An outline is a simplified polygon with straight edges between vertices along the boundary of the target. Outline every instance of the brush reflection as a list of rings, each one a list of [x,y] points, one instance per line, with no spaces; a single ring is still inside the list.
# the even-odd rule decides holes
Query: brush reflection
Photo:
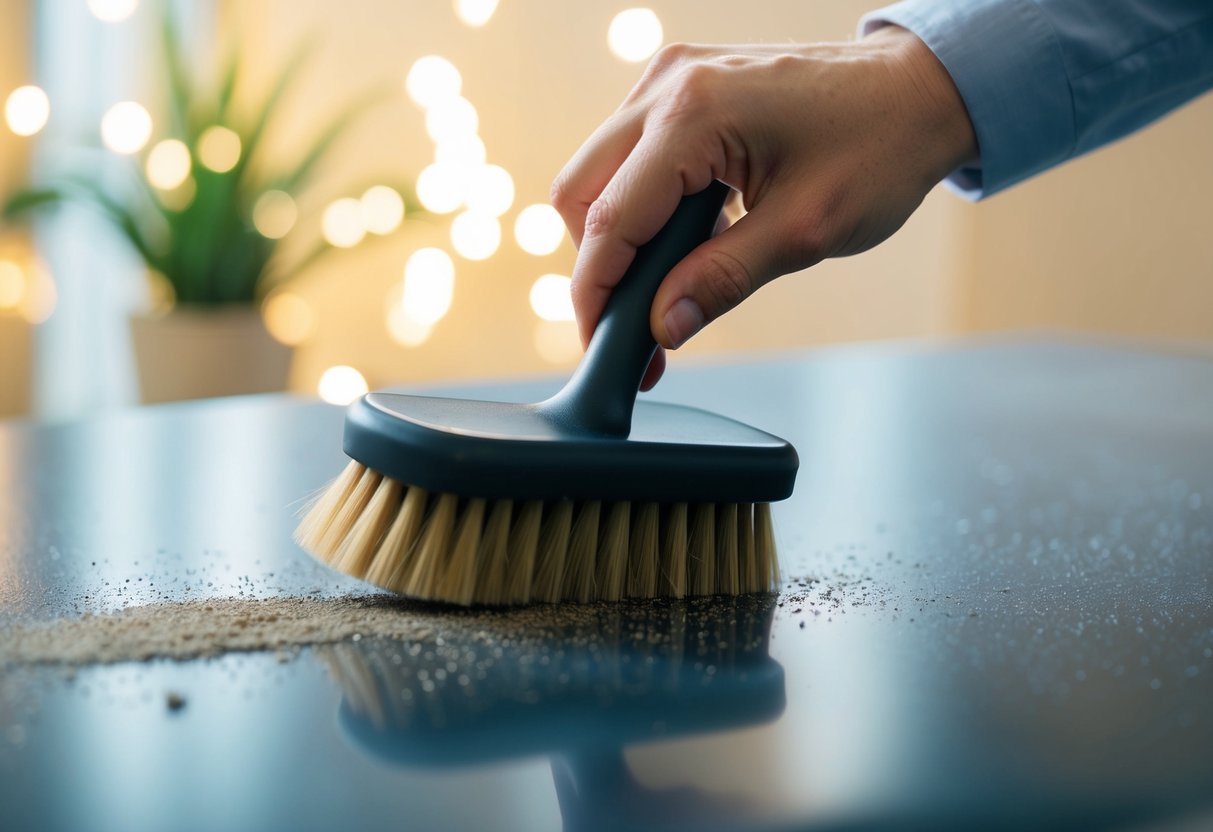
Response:
[[[450,637],[433,634],[421,644],[365,639],[319,650],[344,695],[338,719],[352,743],[374,757],[417,768],[467,767],[550,754],[553,776],[566,829],[616,828],[621,821],[677,818],[682,824],[697,818],[740,821],[759,810],[737,794],[707,793],[695,788],[650,789],[635,778],[624,756],[625,746],[647,741],[691,736],[764,724],[780,716],[785,706],[784,671],[767,652],[775,599],[766,595],[576,607],[576,620],[556,627],[491,624]]]

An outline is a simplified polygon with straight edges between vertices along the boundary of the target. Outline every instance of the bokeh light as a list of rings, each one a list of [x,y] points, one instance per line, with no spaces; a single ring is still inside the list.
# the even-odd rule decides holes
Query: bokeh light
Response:
[[[149,153],[146,163],[146,172],[149,182],[155,187],[162,190],[172,190],[180,186],[190,174],[191,166],[191,158],[189,148],[182,142],[174,138],[158,142]]]
[[[297,294],[287,291],[278,291],[269,295],[262,305],[262,315],[267,331],[278,341],[289,346],[296,346],[306,341],[314,334],[316,326],[316,315],[311,305]]]
[[[88,0],[87,4],[90,11],[96,18],[104,22],[120,22],[130,17],[138,6],[138,0]]]
[[[125,155],[131,155],[142,149],[150,138],[153,126],[151,117],[147,110],[137,103],[130,100],[113,105],[103,116],[100,127],[102,140],[106,147],[114,152]]]
[[[30,324],[41,324],[50,318],[56,308],[58,299],[57,288],[48,269],[39,261],[35,260],[26,272],[24,296],[19,304],[18,311]]]
[[[500,216],[510,209],[514,201],[515,191],[512,176],[503,168],[496,165],[483,165],[468,171],[466,204],[469,209],[477,212],[494,216]]]
[[[413,253],[406,262],[401,303],[403,314],[416,323],[431,326],[443,318],[449,310],[453,299],[455,272],[453,260],[446,252],[437,248],[430,247],[420,249]]]
[[[498,0],[455,0],[455,11],[460,20],[471,27],[480,27],[486,24],[492,17],[498,6]]]
[[[297,220],[298,210],[295,201],[288,193],[278,190],[270,190],[261,194],[253,205],[253,223],[258,232],[269,239],[280,239],[290,232]]]
[[[492,215],[469,210],[461,213],[453,219],[450,229],[450,238],[453,246],[458,254],[469,260],[483,260],[493,255],[499,248],[502,234],[499,220]]]
[[[440,100],[426,111],[426,131],[430,138],[437,144],[476,134],[479,124],[477,111],[470,101],[460,96]]]
[[[484,164],[487,156],[485,145],[478,135],[462,135],[437,143],[435,147],[435,162],[443,164],[453,164],[468,167],[474,167]]]
[[[204,166],[217,173],[225,173],[233,169],[241,159],[242,143],[239,135],[229,128],[219,125],[213,125],[205,130],[200,136],[198,142],[199,159]]]
[[[193,201],[196,195],[197,187],[196,181],[192,176],[188,176],[176,188],[169,190],[158,190],[156,196],[160,203],[166,208],[173,211],[184,211]]]
[[[349,365],[338,365],[327,368],[320,378],[317,388],[320,398],[326,402],[339,405],[347,405],[368,392],[368,386],[365,379],[359,371]]]
[[[428,211],[441,214],[453,212],[463,204],[467,192],[468,180],[468,170],[462,166],[447,162],[436,162],[422,169],[416,181],[415,188],[419,201]]]
[[[366,230],[362,206],[359,200],[347,197],[336,200],[327,206],[322,217],[322,232],[326,241],[335,247],[348,248],[355,246],[365,238]]]
[[[380,185],[369,188],[362,196],[360,200],[364,216],[364,224],[368,232],[380,235],[390,234],[398,228],[404,220],[405,210],[404,200],[397,191],[387,186]]]
[[[571,278],[556,274],[544,274],[532,284],[529,295],[530,305],[535,314],[545,321],[574,321],[575,317],[571,296]]]
[[[427,110],[442,101],[459,96],[462,84],[462,78],[457,68],[449,61],[437,55],[427,55],[416,60],[408,72],[405,83],[407,93],[414,102]]]
[[[547,204],[532,204],[523,209],[516,218],[514,228],[515,238],[520,248],[531,255],[542,256],[555,252],[565,237],[565,226],[562,218],[555,208]]]
[[[13,90],[6,99],[5,110],[6,123],[11,131],[19,136],[31,136],[39,132],[47,123],[50,113],[50,105],[48,95],[38,86],[26,85]]]
[[[19,264],[11,260],[0,259],[0,311],[9,310],[15,310],[21,303],[25,297],[26,291],[26,274]]]
[[[427,341],[433,332],[433,325],[417,321],[408,315],[402,301],[403,287],[398,285],[389,296],[386,320],[388,332],[393,341],[402,346],[411,348],[419,346]]]
[[[611,51],[619,58],[628,62],[639,62],[648,59],[660,48],[664,37],[662,25],[656,14],[649,8],[634,8],[622,11],[616,15],[609,26],[608,35],[608,43]]]

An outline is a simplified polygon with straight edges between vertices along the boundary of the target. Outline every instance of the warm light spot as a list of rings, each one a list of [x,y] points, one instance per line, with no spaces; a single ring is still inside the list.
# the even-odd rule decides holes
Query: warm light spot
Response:
[[[413,321],[430,327],[443,318],[449,310],[453,299],[455,271],[452,259],[445,251],[435,248],[422,248],[412,254],[406,263],[401,304],[404,314]]]
[[[466,210],[455,217],[450,226],[450,239],[457,253],[466,259],[473,260],[483,260],[493,255],[501,244],[501,226],[499,220],[494,216]]]
[[[262,316],[267,330],[275,339],[289,346],[296,346],[306,341],[315,331],[316,317],[311,305],[298,295],[288,291],[279,291],[271,294],[262,305]]]
[[[326,369],[320,378],[317,389],[320,398],[328,403],[340,405],[347,405],[368,392],[368,385],[362,374],[352,367],[345,365],[338,365]]]
[[[466,136],[476,134],[479,124],[476,108],[465,98],[456,96],[439,101],[428,109],[426,115],[426,132],[436,144]]]
[[[12,310],[17,308],[24,298],[26,293],[26,276],[19,264],[10,260],[0,260],[0,310]]]
[[[178,187],[171,190],[163,190],[157,191],[157,198],[164,207],[173,211],[184,211],[193,202],[197,188],[196,182],[192,176],[188,176]]]
[[[435,146],[435,162],[442,164],[448,163],[467,167],[474,167],[484,164],[487,155],[485,146],[482,140],[476,135],[463,135],[442,141]]]
[[[494,216],[501,216],[512,206],[515,194],[513,179],[506,169],[496,165],[483,165],[469,171],[467,189],[466,204],[469,209],[477,212]]]
[[[146,275],[147,297],[151,316],[158,317],[168,314],[176,304],[176,292],[172,284],[164,274],[158,270],[149,268]]]
[[[498,5],[498,0],[455,0],[455,8],[456,14],[462,22],[473,27],[479,27],[484,25],[490,20]]]
[[[549,204],[533,204],[523,209],[516,219],[514,227],[515,238],[518,244],[525,252],[538,256],[550,255],[559,247],[565,236],[565,225],[559,213]]]
[[[298,212],[294,199],[288,193],[278,190],[269,190],[260,195],[254,204],[253,211],[253,223],[258,232],[269,239],[280,239],[290,232],[297,220]]]
[[[392,188],[383,185],[370,187],[362,196],[360,201],[363,210],[365,227],[369,232],[380,235],[390,234],[398,228],[403,221],[405,213],[405,204],[400,194]]]
[[[159,190],[172,190],[181,185],[189,175],[191,168],[191,156],[188,148],[181,140],[169,139],[160,142],[153,147],[146,160],[146,172],[149,182]]]
[[[49,272],[43,264],[35,261],[28,275],[25,296],[18,310],[30,324],[41,324],[50,318],[56,308],[58,296],[55,284]]]
[[[618,13],[611,22],[608,32],[608,43],[611,50],[616,56],[625,61],[632,62],[644,61],[654,54],[661,45],[664,35],[660,20],[652,10],[645,8],[633,8]]]
[[[533,331],[533,346],[542,359],[551,364],[563,366],[575,363],[581,357],[582,352],[576,325],[571,322],[538,320]]]
[[[428,340],[433,330],[433,325],[416,321],[407,314],[401,299],[401,291],[399,287],[394,293],[395,297],[389,303],[387,315],[387,326],[390,337],[397,343],[405,347],[416,347]]]
[[[545,274],[537,279],[532,286],[529,294],[530,304],[536,315],[547,321],[574,321],[575,317],[571,296],[571,278],[556,274]]]
[[[49,97],[40,87],[30,85],[20,87],[12,91],[6,100],[5,117],[9,129],[18,136],[31,136],[39,132],[46,124],[49,118],[50,110]]]
[[[457,68],[449,61],[439,56],[429,55],[416,60],[407,74],[405,84],[408,94],[419,106],[428,109],[445,100],[457,97],[461,91],[462,79]]]
[[[138,0],[87,0],[87,4],[90,11],[96,18],[104,22],[120,22],[130,17],[138,5]]]
[[[149,139],[153,128],[152,120],[146,109],[136,102],[128,101],[116,104],[107,111],[103,117],[100,126],[103,143],[112,151],[125,155],[134,154],[144,147]]]
[[[456,210],[463,204],[467,191],[468,170],[456,164],[444,162],[437,162],[423,168],[418,176],[415,187],[419,201],[428,210],[435,213],[449,213]]]
[[[348,248],[357,245],[365,237],[366,229],[361,202],[356,199],[347,197],[334,201],[327,206],[322,217],[322,230],[325,240],[334,247]]]
[[[217,173],[225,173],[233,169],[240,160],[242,145],[239,135],[228,127],[213,125],[205,130],[200,136],[198,142],[199,159],[204,166]]]

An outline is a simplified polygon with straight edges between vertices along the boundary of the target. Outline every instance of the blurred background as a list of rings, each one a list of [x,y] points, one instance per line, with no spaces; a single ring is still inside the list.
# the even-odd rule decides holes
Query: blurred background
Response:
[[[348,0],[338,5],[317,1],[0,0],[0,205],[0,415],[62,420],[137,403],[276,388],[346,402],[368,386],[563,373],[580,355],[567,294],[575,250],[547,201],[550,181],[581,142],[621,102],[661,43],[831,40],[852,38],[859,15],[878,4],[848,0],[733,2],[568,3],[557,0]],[[1207,95],[1144,132],[976,206],[938,188],[901,232],[879,249],[776,281],[679,351],[676,361],[732,361],[747,353],[868,339],[934,338],[1003,330],[1071,329],[1207,347],[1213,338],[1213,100]]]

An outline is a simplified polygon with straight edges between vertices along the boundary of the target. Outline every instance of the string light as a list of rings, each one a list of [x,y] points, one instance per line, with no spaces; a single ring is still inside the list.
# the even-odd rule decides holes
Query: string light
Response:
[[[5,110],[6,123],[11,131],[18,136],[27,137],[38,133],[46,124],[49,118],[50,110],[49,98],[43,90],[37,86],[27,85],[14,89],[6,99]]]
[[[450,308],[453,298],[455,271],[453,261],[446,252],[437,248],[429,247],[420,249],[413,253],[406,262],[401,305],[404,314],[414,322],[427,326],[433,326],[446,315]]]
[[[402,302],[402,287],[397,287],[390,296],[387,315],[387,326],[390,337],[401,346],[412,348],[419,346],[428,340],[434,330],[432,325],[419,322],[409,316]]]
[[[443,164],[452,164],[470,168],[484,164],[487,155],[484,143],[477,135],[464,135],[449,138],[435,145],[435,162]]]
[[[453,212],[463,204],[467,191],[468,179],[467,168],[448,162],[436,162],[422,169],[414,185],[419,201],[428,211],[441,214]]]
[[[480,27],[486,24],[492,17],[498,5],[498,0],[456,0],[455,5],[456,14],[462,22],[471,27]]]
[[[288,193],[278,190],[269,190],[259,196],[253,207],[253,223],[258,232],[269,239],[280,239],[290,232],[297,220],[298,212],[294,199]]]
[[[403,199],[398,192],[387,186],[380,185],[369,188],[362,196],[360,202],[363,210],[364,222],[367,231],[379,235],[389,234],[396,230],[404,220],[405,206]]]
[[[125,155],[134,154],[144,147],[151,136],[153,125],[151,117],[145,108],[132,100],[116,104],[107,111],[103,117],[100,126],[102,139],[105,146],[114,152]]]
[[[326,241],[335,247],[348,248],[355,246],[365,238],[366,230],[362,206],[359,200],[347,197],[336,200],[327,206],[322,217],[322,232]]]
[[[426,111],[426,132],[436,144],[470,135],[475,135],[479,125],[479,117],[473,104],[461,95],[440,100]]]
[[[565,236],[565,225],[559,213],[549,204],[532,204],[523,209],[515,220],[514,231],[516,242],[527,253],[538,256],[550,255],[559,247]]]
[[[457,68],[448,60],[436,55],[429,55],[417,59],[409,70],[405,80],[406,91],[412,100],[421,107],[427,110],[442,101],[459,96],[462,84],[462,78]]]
[[[90,11],[99,21],[114,23],[120,22],[130,17],[138,6],[138,0],[88,0],[87,4]]]
[[[537,316],[546,321],[574,321],[575,317],[571,296],[571,278],[556,274],[544,274],[532,284],[529,295],[530,305]]]
[[[481,165],[469,171],[466,202],[468,208],[479,213],[497,216],[504,214],[513,204],[515,192],[512,176],[503,168],[496,165]]]
[[[654,12],[647,8],[634,8],[622,11],[616,15],[609,26],[608,35],[608,44],[612,52],[620,59],[629,62],[637,62],[647,60],[661,46],[664,36],[661,22]]]
[[[149,182],[155,187],[162,190],[172,190],[180,186],[190,174],[191,166],[191,158],[189,148],[182,142],[174,138],[158,142],[149,153],[146,163],[146,172]]]
[[[205,130],[200,136],[198,142],[199,159],[204,166],[217,173],[225,173],[233,169],[241,159],[242,143],[239,135],[229,128],[219,125],[213,125]]]
[[[362,374],[352,367],[347,365],[339,365],[327,368],[320,378],[317,388],[320,398],[326,402],[339,405],[347,405],[368,392],[368,385]]]
[[[501,240],[501,227],[497,217],[470,210],[461,213],[455,217],[451,224],[450,231],[451,242],[457,253],[469,260],[483,260],[493,255],[499,247]]]

